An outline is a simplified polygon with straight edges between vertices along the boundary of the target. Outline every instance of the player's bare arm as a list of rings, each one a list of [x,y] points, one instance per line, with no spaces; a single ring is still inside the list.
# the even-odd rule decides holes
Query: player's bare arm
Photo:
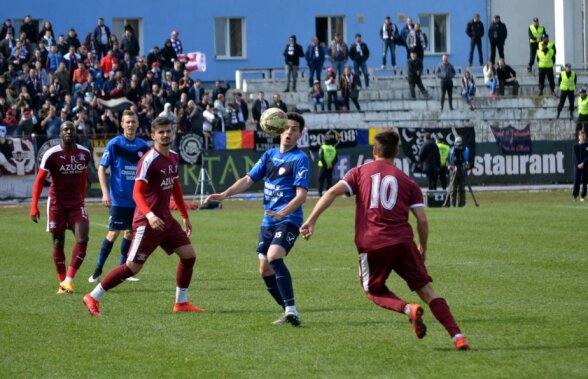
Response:
[[[235,194],[238,194],[243,192],[250,188],[254,183],[252,179],[247,175],[238,180],[231,186],[228,189],[221,193],[212,194],[207,197],[204,202],[206,204],[210,201],[221,201]]]
[[[98,176],[101,189],[102,193],[102,203],[105,207],[109,207],[111,206],[111,202],[109,190],[108,185],[108,178],[106,173],[106,169],[104,166],[100,165],[98,169]]]
[[[339,181],[339,182],[329,189],[319,200],[304,224],[301,226],[300,231],[304,239],[309,239],[313,235],[314,231],[314,227],[320,216],[333,202],[338,196],[348,193],[348,189],[343,182]]]
[[[265,213],[269,216],[277,220],[281,220],[304,204],[307,198],[307,189],[300,187],[296,187],[296,196],[284,207],[277,212],[268,209]]]
[[[419,237],[419,241],[418,248],[424,260],[426,256],[428,237],[428,223],[424,207],[412,207],[411,210],[417,221],[417,230]]]

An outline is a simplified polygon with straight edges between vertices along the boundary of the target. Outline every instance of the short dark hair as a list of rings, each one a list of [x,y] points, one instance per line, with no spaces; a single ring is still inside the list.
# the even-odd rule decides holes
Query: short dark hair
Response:
[[[360,37],[361,39],[362,35],[359,33],[358,32],[355,36],[355,38]]]
[[[301,133],[304,129],[305,125],[305,121],[302,115],[296,112],[288,112],[287,115],[288,120],[292,120],[298,123],[300,128]]]
[[[158,117],[152,122],[151,127],[151,132],[154,132],[162,126],[171,125],[171,123],[169,119],[165,117]]]
[[[137,114],[133,111],[129,109],[125,109],[122,114],[122,117],[127,116],[133,117],[137,117]]]
[[[388,159],[392,159],[396,157],[399,142],[400,138],[398,133],[392,129],[387,129],[377,133],[374,137],[374,145],[378,152],[378,156]]]

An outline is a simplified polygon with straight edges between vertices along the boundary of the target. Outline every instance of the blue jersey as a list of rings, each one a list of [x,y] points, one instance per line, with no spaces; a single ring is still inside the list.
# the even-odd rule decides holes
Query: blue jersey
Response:
[[[149,148],[146,142],[140,138],[136,138],[132,141],[127,139],[124,136],[120,135],[110,140],[102,157],[100,164],[106,168],[110,167],[110,180],[109,189],[112,205],[121,207],[134,208],[135,203],[132,197],[136,174],[137,166],[140,159]]]
[[[255,183],[264,179],[264,209],[276,212],[285,207],[296,195],[296,187],[300,187],[308,190],[309,184],[309,160],[305,153],[295,146],[294,148],[284,154],[280,153],[279,148],[274,148],[265,152],[248,174]],[[303,211],[301,206],[283,219],[278,221],[266,215],[263,218],[262,226],[272,226],[281,223],[290,223],[298,227],[302,226],[303,218]]]

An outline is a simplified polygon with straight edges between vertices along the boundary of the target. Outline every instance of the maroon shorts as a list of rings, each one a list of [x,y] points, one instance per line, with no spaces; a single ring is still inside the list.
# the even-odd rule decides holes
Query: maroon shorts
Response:
[[[166,227],[164,231],[157,231],[151,228],[148,224],[134,227],[133,234],[133,238],[128,255],[128,260],[139,264],[143,264],[155,249],[160,246],[169,256],[177,249],[183,246],[192,244],[186,233],[175,219],[171,220],[166,220]]]
[[[394,271],[404,280],[412,291],[418,290],[433,280],[428,274],[421,255],[417,247],[413,241],[408,243],[398,244],[389,246],[365,253],[360,253],[359,265],[360,267],[360,279],[362,287],[366,292],[377,293],[383,288],[391,272]]]
[[[54,233],[64,232],[67,229],[72,229],[74,224],[81,223],[89,224],[89,219],[86,208],[82,206],[78,207],[66,208],[48,205],[47,208],[47,232]]]

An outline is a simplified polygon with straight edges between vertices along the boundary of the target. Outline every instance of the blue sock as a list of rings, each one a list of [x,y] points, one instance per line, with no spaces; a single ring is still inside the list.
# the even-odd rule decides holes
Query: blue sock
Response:
[[[132,241],[124,238],[122,238],[121,245],[121,251],[120,264],[124,264],[126,261],[128,256],[128,252],[130,248],[131,244]]]
[[[293,288],[291,276],[282,258],[270,262],[270,266],[274,269],[277,285],[285,306],[293,306],[295,305]]]
[[[111,251],[113,246],[113,242],[109,241],[108,239],[104,238],[99,254],[98,260],[96,266],[96,273],[97,271],[100,275],[101,274],[105,263]]]
[[[262,277],[266,285],[266,287],[268,291],[277,303],[283,308],[285,307],[284,303],[281,296],[276,279],[276,274],[269,276],[264,276]]]

